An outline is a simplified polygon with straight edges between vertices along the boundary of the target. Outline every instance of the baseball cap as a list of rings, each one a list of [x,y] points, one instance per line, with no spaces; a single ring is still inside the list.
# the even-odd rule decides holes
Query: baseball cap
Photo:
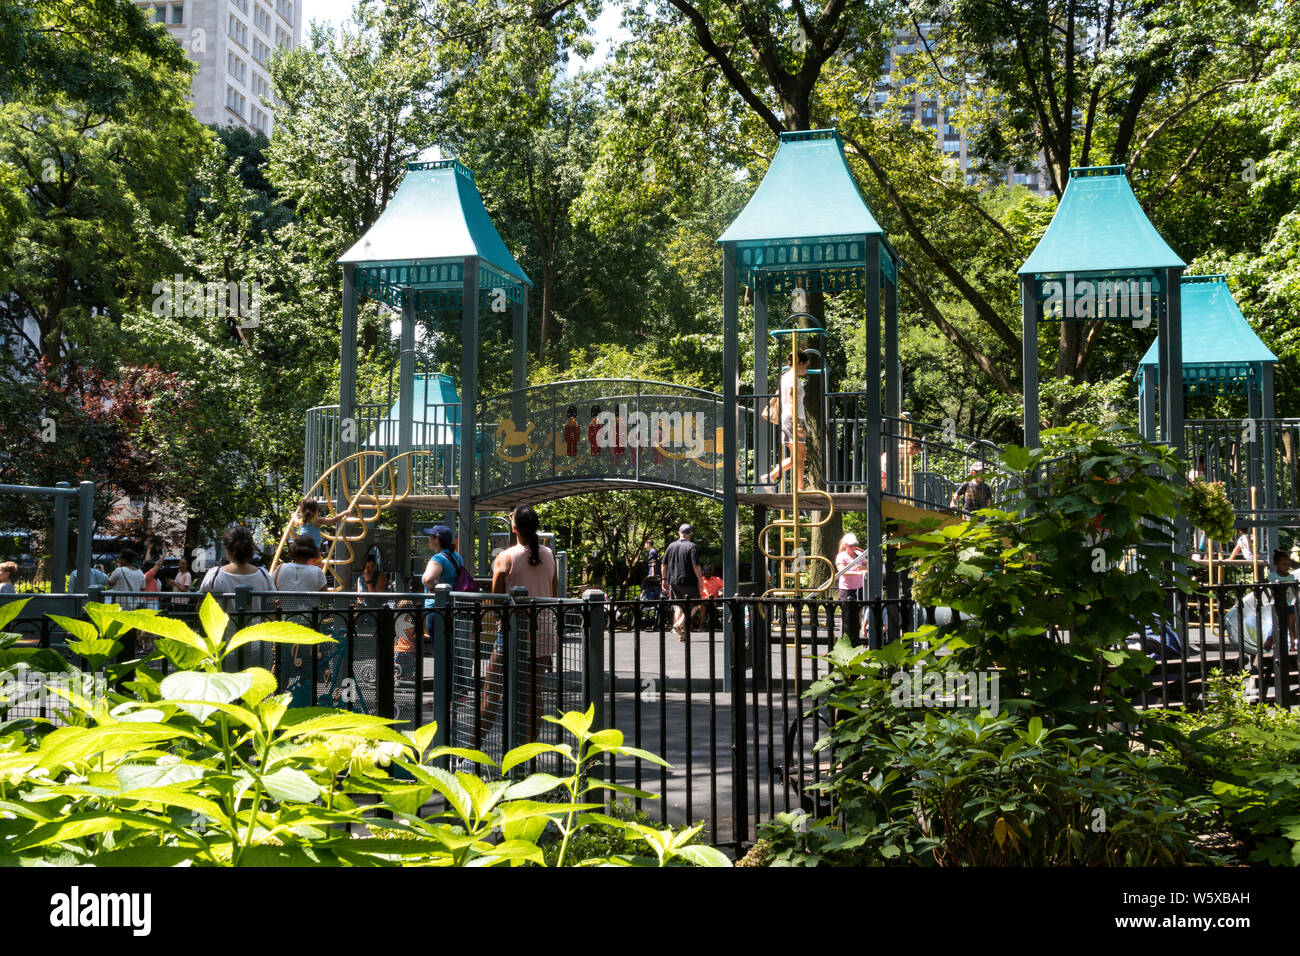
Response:
[[[692,526],[688,523],[683,523],[679,528],[679,534],[691,534],[693,530]]]
[[[453,533],[449,526],[439,524],[431,527],[424,528],[423,533],[430,536],[434,536],[438,538],[443,545],[449,546],[453,539]]]

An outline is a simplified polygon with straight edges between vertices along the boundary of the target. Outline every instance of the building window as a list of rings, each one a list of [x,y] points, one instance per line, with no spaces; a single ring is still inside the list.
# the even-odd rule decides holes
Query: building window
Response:
[[[233,6],[234,6],[246,15],[248,12],[248,0],[231,0]]]
[[[228,73],[242,84],[246,82],[247,69],[244,61],[233,52],[228,52]]]
[[[289,33],[281,28],[277,27],[275,31],[276,35],[275,39],[277,48],[287,49],[291,44],[291,38]]]
[[[171,23],[174,25],[179,25],[184,23],[184,3],[173,3],[171,6]]]
[[[283,17],[285,21],[291,24],[294,22],[294,12],[292,0],[277,0],[276,5],[277,12]]]
[[[242,46],[247,47],[247,26],[233,14],[230,14],[228,24],[228,36],[237,42]]]
[[[242,119],[245,114],[245,108],[246,102],[245,97],[228,84],[227,88],[226,105],[228,109],[235,113]]]
[[[254,24],[262,33],[268,37],[272,35],[271,16],[260,4],[254,7]]]
[[[253,83],[253,90],[256,97],[260,99],[270,99],[271,93],[269,84],[264,77],[254,72]]]
[[[260,40],[255,38],[253,42],[253,58],[260,64],[264,65],[271,55],[271,50],[269,46]]]

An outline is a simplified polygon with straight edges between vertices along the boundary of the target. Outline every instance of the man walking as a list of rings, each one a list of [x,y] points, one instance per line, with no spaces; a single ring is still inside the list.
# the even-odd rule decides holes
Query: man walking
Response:
[[[981,509],[991,507],[993,502],[992,489],[985,483],[984,476],[986,468],[984,462],[976,461],[970,467],[970,479],[957,487],[951,498],[950,507],[961,510],[969,514]]]
[[[688,522],[679,527],[679,539],[668,545],[663,554],[664,577],[671,598],[683,600],[700,598],[700,583],[703,578],[703,572],[698,561],[698,549],[691,539],[693,530]],[[673,630],[682,642],[686,641],[688,613],[685,604],[674,604],[674,621]]]

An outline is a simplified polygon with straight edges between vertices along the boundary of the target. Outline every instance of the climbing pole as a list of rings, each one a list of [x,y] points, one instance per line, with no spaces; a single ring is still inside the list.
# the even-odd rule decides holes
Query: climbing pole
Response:
[[[799,344],[802,336],[813,340],[825,337],[825,330],[819,327],[798,327],[797,320],[804,318],[817,319],[807,313],[795,313],[790,317],[787,328],[773,330],[770,334],[779,341],[788,337],[792,389],[787,397],[785,386],[780,387],[777,396],[777,421],[784,419],[783,404],[789,400],[793,432],[789,468],[784,467],[784,435],[777,481],[778,494],[784,480],[790,496],[790,507],[778,512],[778,516],[760,531],[760,549],[775,566],[775,585],[764,592],[764,597],[800,597],[828,591],[835,574],[835,566],[824,556],[812,553],[812,530],[829,524],[834,514],[834,501],[827,491],[802,488],[806,453],[800,450],[799,438],[804,426],[801,403],[798,399],[798,361],[801,351],[823,358],[822,367],[809,369],[807,375],[821,375],[824,371],[823,350]],[[812,585],[813,571],[819,564],[826,567],[825,581],[818,585]],[[809,511],[819,512],[822,516],[818,521],[804,515]]]

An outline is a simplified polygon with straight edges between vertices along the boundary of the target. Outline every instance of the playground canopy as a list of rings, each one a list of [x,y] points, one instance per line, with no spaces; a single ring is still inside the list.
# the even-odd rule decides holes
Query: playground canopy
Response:
[[[744,272],[747,284],[753,288],[759,269],[768,275],[768,291],[787,291],[797,286],[810,291],[836,291],[846,288],[861,288],[867,235],[881,238],[879,257],[882,271],[893,281],[895,258],[880,227],[861,196],[844,155],[842,141],[834,128],[782,133],[775,156],[753,196],[717,242],[736,244],[738,268]]]
[[[1184,395],[1182,382],[1181,275],[1186,265],[1159,234],[1142,209],[1121,166],[1073,168],[1050,225],[1018,273],[1021,281],[1024,415],[1025,445],[1037,446],[1039,433],[1038,326],[1043,321],[1130,320],[1139,328],[1154,320],[1160,335],[1156,361],[1161,371],[1156,402],[1155,387],[1149,394],[1152,426],[1157,422],[1161,439],[1180,455],[1183,444]]]
[[[1073,273],[1128,273],[1137,270],[1185,267],[1185,263],[1165,242],[1143,211],[1125,175],[1123,166],[1074,168],[1049,227],[1017,274],[1022,276]]]
[[[391,200],[375,223],[338,261],[344,265],[356,265],[358,290],[400,309],[402,289],[417,290],[416,310],[456,308],[463,283],[463,262],[470,257],[478,257],[481,280],[496,280],[495,287],[504,288],[508,300],[517,303],[522,286],[532,284],[499,235],[486,210],[476,186],[473,172],[455,160],[408,163],[408,171]],[[494,288],[481,282],[479,288]]]
[[[459,442],[460,432],[459,397],[450,376],[442,374],[415,374],[413,384],[413,404],[418,417],[412,422],[411,446],[415,448],[434,448],[442,446],[454,446]],[[400,410],[401,400],[400,395],[385,419],[379,422],[362,447],[395,449],[400,443]]]
[[[471,170],[454,160],[408,163],[406,176],[378,219],[339,261],[343,268],[339,413],[344,422],[356,415],[357,343],[357,303],[363,296],[378,300],[401,312],[398,406],[370,438],[397,452],[399,486],[410,489],[411,457],[420,445],[458,441],[473,446],[478,398],[479,326],[483,313],[508,315],[513,334],[512,382],[519,396],[526,384],[528,291],[532,283],[507,248],[487,212]],[[424,384],[425,411],[416,415],[415,328],[420,314],[452,321],[459,314],[461,349],[459,416],[427,422],[430,382]],[[460,494],[458,533],[463,552],[472,554],[474,543],[472,494]],[[409,553],[411,509],[401,508],[396,515],[399,553]],[[474,488],[476,455],[460,454],[458,488]],[[338,454],[352,472],[361,466],[356,440],[340,440]],[[340,482],[337,506],[341,512],[346,507]],[[423,433],[417,433],[417,417],[424,421]]]
[[[1182,277],[1183,324],[1182,335],[1183,373],[1185,393],[1190,395],[1245,391],[1262,387],[1263,365],[1277,363],[1277,358],[1259,338],[1247,322],[1229,288],[1224,274]],[[1158,375],[1159,340],[1153,341],[1139,363],[1141,369]]]

